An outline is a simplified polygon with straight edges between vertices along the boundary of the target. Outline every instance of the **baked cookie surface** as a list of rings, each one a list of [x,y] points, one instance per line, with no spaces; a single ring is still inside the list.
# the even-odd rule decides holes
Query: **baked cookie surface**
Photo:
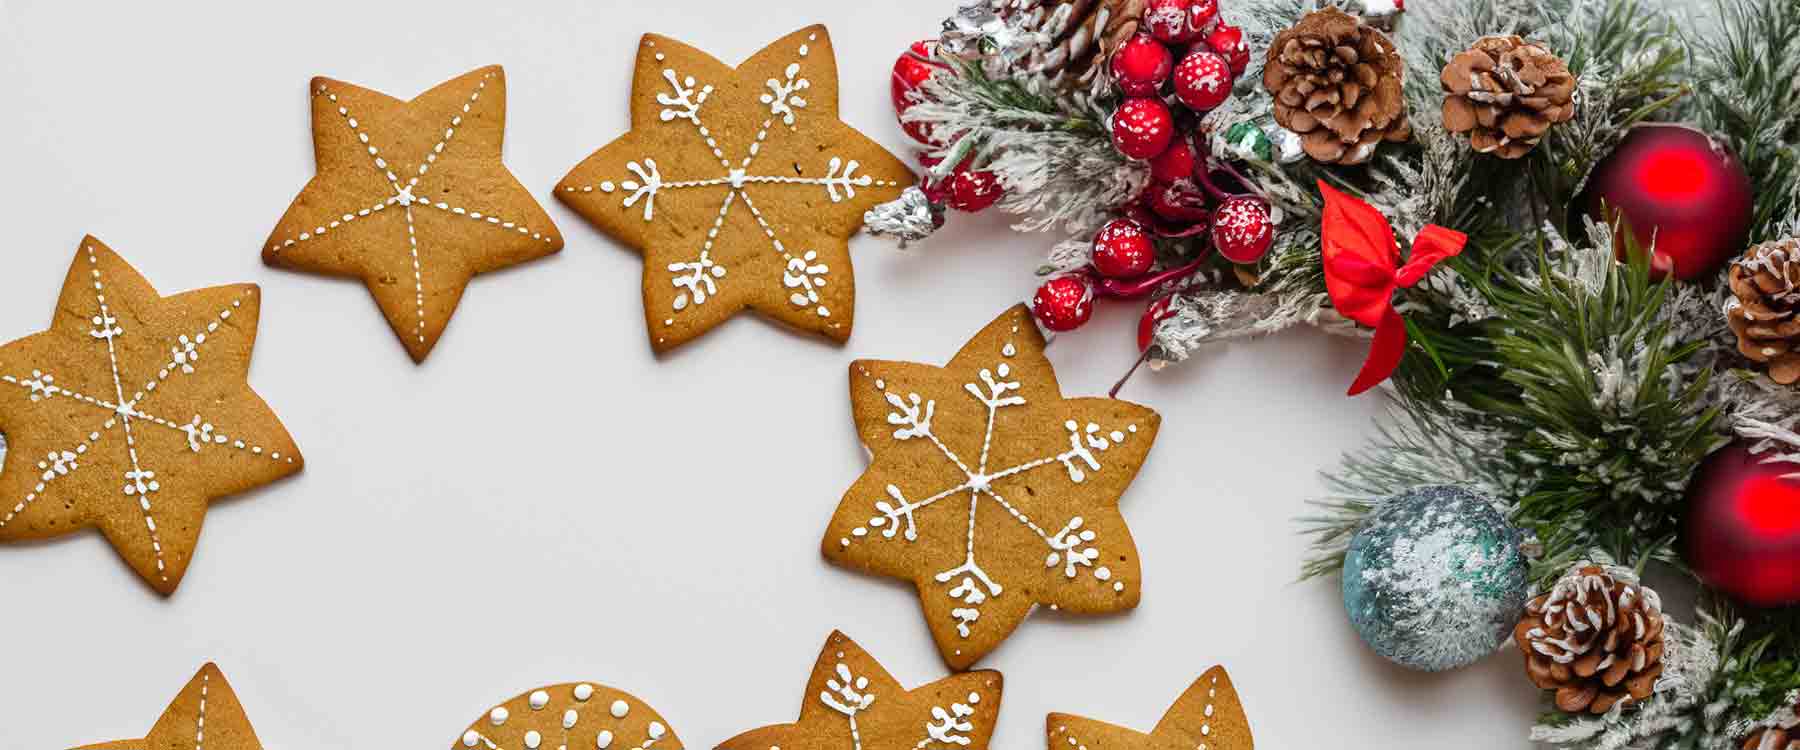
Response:
[[[262,746],[235,694],[216,665],[208,663],[187,683],[143,739],[108,742],[81,747],[75,750],[262,750]]]
[[[1054,713],[1047,716],[1047,750],[1253,750],[1254,745],[1247,717],[1225,669],[1216,665],[1196,680],[1168,710],[1150,734],[1146,734],[1127,728],[1074,715]]]

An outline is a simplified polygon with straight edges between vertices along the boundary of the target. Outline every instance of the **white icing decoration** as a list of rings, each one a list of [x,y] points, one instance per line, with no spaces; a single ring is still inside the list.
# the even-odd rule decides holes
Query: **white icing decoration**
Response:
[[[615,718],[623,718],[627,716],[629,712],[629,705],[623,700],[616,700],[611,704],[610,711]]]
[[[576,686],[573,692],[575,699],[578,701],[584,702],[590,699],[594,693],[594,686],[584,683]]]
[[[599,750],[608,750],[613,740],[613,733],[608,730],[601,730],[596,737],[596,748]]]
[[[842,548],[864,539],[916,541],[919,537],[915,514],[948,498],[967,493],[969,519],[963,564],[935,574],[934,580],[947,586],[945,594],[962,605],[949,610],[959,636],[968,638],[981,617],[981,605],[1006,591],[1002,582],[994,580],[978,563],[975,513],[985,498],[1007,512],[1017,523],[1037,535],[1046,545],[1045,568],[1061,567],[1064,578],[1076,580],[1083,569],[1089,569],[1097,582],[1108,582],[1115,576],[1111,568],[1094,566],[1101,555],[1094,532],[1080,515],[1072,517],[1056,531],[1047,531],[994,488],[997,482],[1055,465],[1062,466],[1070,482],[1080,484],[1089,473],[1102,470],[1099,456],[1137,432],[1136,424],[1108,432],[1096,423],[1064,422],[1069,442],[1068,450],[991,472],[989,462],[998,412],[1027,403],[1010,365],[1004,361],[978,372],[978,382],[964,383],[964,391],[987,409],[987,424],[977,465],[972,468],[933,431],[937,401],[909,391],[905,395],[889,389],[889,383],[865,372],[891,408],[887,420],[896,441],[928,440],[944,458],[963,473],[965,482],[914,501],[895,483],[883,486],[886,497],[872,502],[876,512],[867,523],[839,540]],[[1001,350],[1004,357],[1016,356],[1017,348],[1009,340]],[[1124,583],[1116,580],[1112,585],[1114,592],[1124,592]]]
[[[877,696],[867,690],[869,682],[868,678],[853,675],[848,666],[840,662],[835,666],[836,678],[828,678],[827,689],[820,692],[819,697],[822,703],[848,718],[853,750],[861,750],[861,741],[856,719],[856,715],[872,706]]]

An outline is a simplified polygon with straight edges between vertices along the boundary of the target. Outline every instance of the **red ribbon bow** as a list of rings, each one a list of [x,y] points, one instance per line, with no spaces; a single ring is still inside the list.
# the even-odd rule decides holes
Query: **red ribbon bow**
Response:
[[[1317,184],[1324,198],[1321,234],[1327,290],[1336,310],[1347,318],[1376,330],[1371,351],[1347,395],[1356,396],[1387,380],[1398,367],[1406,352],[1408,339],[1403,319],[1393,305],[1392,298],[1396,289],[1412,287],[1439,263],[1460,253],[1468,240],[1466,234],[1436,225],[1427,225],[1414,240],[1409,260],[1401,266],[1397,240],[1386,218],[1369,203],[1340,192],[1321,180]]]

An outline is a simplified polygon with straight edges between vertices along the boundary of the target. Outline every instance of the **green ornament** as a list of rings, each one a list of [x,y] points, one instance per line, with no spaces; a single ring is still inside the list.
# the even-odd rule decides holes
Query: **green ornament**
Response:
[[[1225,136],[1226,143],[1231,152],[1242,158],[1252,158],[1266,163],[1272,161],[1272,144],[1266,132],[1254,123],[1245,121],[1234,124],[1227,129]]]

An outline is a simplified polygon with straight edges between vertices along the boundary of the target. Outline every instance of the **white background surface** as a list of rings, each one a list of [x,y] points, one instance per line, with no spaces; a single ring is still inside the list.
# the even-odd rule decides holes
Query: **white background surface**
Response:
[[[123,566],[96,532],[0,551],[0,749],[38,750],[142,735],[201,662],[219,661],[270,750],[444,748],[492,704],[542,684],[588,679],[630,690],[666,715],[687,747],[703,750],[744,729],[793,720],[816,650],[834,626],[860,640],[908,687],[944,674],[909,587],[827,566],[818,556],[819,536],[839,497],[865,466],[850,423],[844,368],[857,355],[941,363],[995,314],[1030,293],[1033,268],[1052,238],[1010,234],[1000,216],[961,217],[922,254],[900,254],[878,239],[854,241],[860,294],[855,335],[842,350],[743,316],[669,358],[652,358],[642,329],[639,256],[605,239],[550,198],[550,187],[578,160],[623,132],[636,39],[645,31],[676,35],[733,65],[783,34],[815,21],[830,25],[842,73],[844,119],[898,152],[907,146],[887,103],[890,62],[908,42],[934,34],[951,1],[373,2],[235,3],[203,10],[140,2],[99,10],[70,2],[0,0],[0,254],[0,342],[42,329],[81,235],[96,233],[167,293],[242,280],[263,284],[266,299],[252,382],[284,419],[309,461],[303,475],[213,507],[194,563],[173,599],[159,598]],[[1364,346],[1297,332],[1214,351],[1180,370],[1139,377],[1123,394],[1164,413],[1161,440],[1123,505],[1146,566],[1143,606],[1128,615],[1089,621],[1038,615],[981,666],[1003,670],[1008,684],[994,748],[1043,748],[1045,712],[1076,712],[1147,731],[1192,679],[1214,662],[1229,666],[1261,747],[1520,748],[1535,698],[1511,652],[1449,676],[1408,674],[1367,653],[1343,620],[1335,581],[1293,584],[1305,546],[1291,520],[1321,488],[1315,474],[1366,438],[1379,401],[1343,398]],[[475,281],[442,343],[422,368],[411,364],[361,285],[265,269],[258,246],[312,171],[306,81],[322,73],[404,98],[489,62],[507,66],[509,90],[506,162],[548,208],[569,241],[559,256]],[[1133,359],[1136,309],[1120,305],[1051,347],[1066,393],[1101,394]]]

